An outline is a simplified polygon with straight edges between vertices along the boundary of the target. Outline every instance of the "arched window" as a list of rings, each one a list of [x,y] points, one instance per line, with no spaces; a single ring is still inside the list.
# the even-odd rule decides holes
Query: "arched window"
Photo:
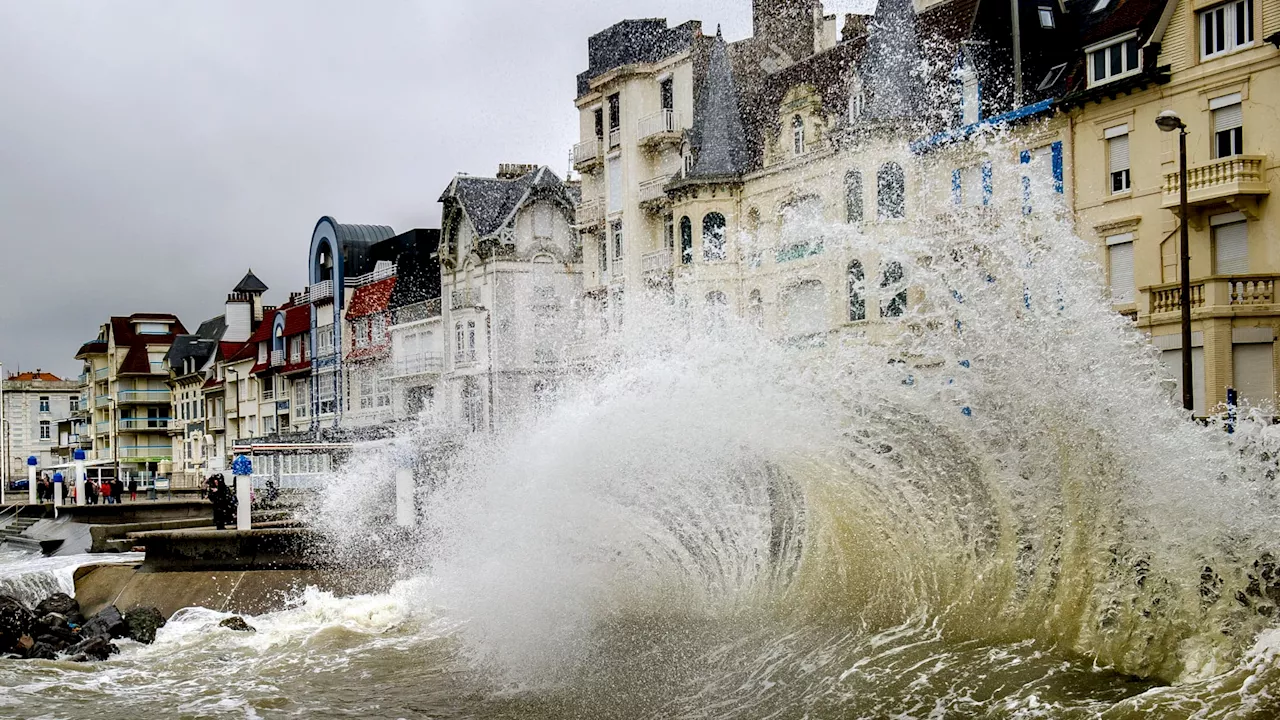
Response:
[[[877,177],[878,213],[880,218],[889,219],[896,219],[905,217],[905,179],[903,170],[898,164],[890,162],[883,165],[880,169]]]
[[[905,278],[905,274],[902,264],[896,261],[890,261],[884,268],[880,285],[881,289],[894,293],[890,298],[882,298],[881,317],[900,317],[905,313],[907,306],[907,291],[903,285]]]
[[[692,224],[690,218],[686,216],[680,220],[681,252],[681,264],[691,264],[693,255],[692,246],[693,245]]]
[[[726,240],[726,221],[724,216],[716,211],[704,216],[702,227],[702,239],[705,261],[719,261],[727,259]]]
[[[845,175],[845,221],[851,223],[858,223],[863,222],[863,174],[855,170],[849,170]]]
[[[848,319],[853,322],[866,320],[866,302],[863,293],[865,276],[861,260],[854,259],[849,264],[847,273],[848,307]]]
[[[747,320],[754,328],[761,329],[763,326],[763,305],[761,292],[758,290],[752,290],[749,296],[747,308]]]
[[[794,116],[792,123],[794,151],[794,155],[799,156],[805,154],[805,130],[803,118],[798,114]]]
[[[826,332],[827,328],[826,307],[827,297],[822,283],[817,280],[805,280],[784,291],[781,300],[782,307],[781,314],[788,338],[797,338],[818,335]]]

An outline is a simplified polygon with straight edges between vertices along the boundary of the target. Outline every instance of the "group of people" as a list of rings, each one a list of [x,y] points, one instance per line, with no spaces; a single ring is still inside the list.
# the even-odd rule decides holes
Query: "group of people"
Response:
[[[104,479],[98,482],[85,482],[86,504],[122,504],[126,486],[125,481],[118,479]],[[136,501],[137,497],[138,481],[130,478],[127,485],[131,501]]]
[[[136,501],[139,483],[136,478],[126,482],[120,479],[103,479],[99,481],[86,480],[84,487],[86,504],[119,504],[123,502],[124,495],[127,489],[131,501]],[[37,480],[36,489],[37,502],[43,503],[55,501],[55,485],[51,477],[43,476]],[[66,482],[64,489],[64,498],[71,503],[75,500],[76,489],[74,482]]]

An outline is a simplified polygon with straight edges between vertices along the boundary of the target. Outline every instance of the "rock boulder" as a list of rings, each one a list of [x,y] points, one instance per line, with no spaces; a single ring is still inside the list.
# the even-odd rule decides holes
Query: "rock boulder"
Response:
[[[66,652],[73,662],[87,662],[93,660],[102,661],[119,652],[118,647],[112,643],[107,636],[97,635],[86,639],[68,648]]]
[[[166,624],[166,620],[161,612],[155,608],[137,608],[125,614],[124,618],[127,628],[127,636],[136,641],[146,644],[153,644],[158,629]]]
[[[0,596],[0,653],[13,652],[20,638],[31,633],[36,626],[36,617],[34,613],[19,601],[9,596]]]
[[[98,636],[102,636],[112,639],[127,637],[129,630],[124,618],[116,606],[112,605],[105,608],[84,624],[80,629],[80,635],[87,638]]]
[[[241,617],[234,616],[225,619],[219,623],[219,627],[226,628],[238,632],[245,632],[252,633],[257,631],[251,626]]]

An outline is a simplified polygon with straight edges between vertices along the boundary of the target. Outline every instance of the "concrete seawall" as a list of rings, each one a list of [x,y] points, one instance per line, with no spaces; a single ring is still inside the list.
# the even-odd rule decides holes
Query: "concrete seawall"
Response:
[[[137,607],[157,607],[166,617],[183,608],[196,606],[231,613],[255,615],[283,609],[308,586],[345,596],[382,592],[390,588],[391,580],[382,572],[373,570],[327,569],[148,572],[139,565],[84,567],[75,576],[76,595],[87,616],[109,605],[114,605],[124,612]]]

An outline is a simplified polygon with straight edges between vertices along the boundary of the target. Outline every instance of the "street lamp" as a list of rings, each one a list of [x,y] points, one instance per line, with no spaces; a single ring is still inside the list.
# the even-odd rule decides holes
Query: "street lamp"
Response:
[[[1194,411],[1192,356],[1191,308],[1189,270],[1189,231],[1187,157],[1186,149],[1187,127],[1175,110],[1165,110],[1158,115],[1155,122],[1162,132],[1179,132],[1180,222],[1181,261],[1180,269],[1181,285],[1182,381],[1182,391],[1184,408],[1189,411]]]

